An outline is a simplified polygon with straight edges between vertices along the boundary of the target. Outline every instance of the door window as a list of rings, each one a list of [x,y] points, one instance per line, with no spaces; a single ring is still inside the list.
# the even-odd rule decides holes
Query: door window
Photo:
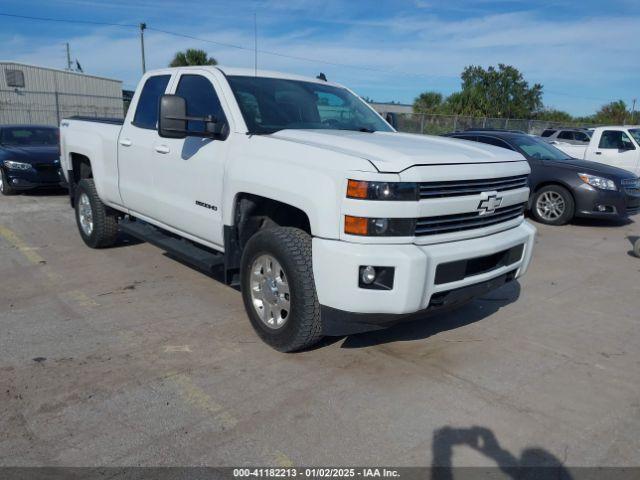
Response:
[[[150,76],[146,81],[141,92],[132,124],[138,127],[148,129],[156,129],[158,118],[158,107],[160,96],[164,94],[168,83],[170,79],[170,75]]]
[[[206,78],[200,75],[190,75],[181,75],[176,92],[176,95],[183,97],[186,101],[187,116],[191,116],[202,117],[211,116],[215,118],[217,122],[225,122],[226,118],[222,109],[219,99],[211,82]],[[199,133],[204,132],[205,128],[204,122],[191,120],[187,122],[187,130],[190,132]]]
[[[604,131],[600,140],[599,148],[604,149],[635,149],[631,140],[624,131]]]
[[[555,133],[557,131],[552,129],[547,129],[542,132],[541,137],[549,137]]]
[[[558,139],[573,140],[574,138],[574,133],[570,131],[561,131],[557,136]]]
[[[585,133],[581,132],[574,132],[574,136],[575,140],[587,143],[590,141],[590,137]]]

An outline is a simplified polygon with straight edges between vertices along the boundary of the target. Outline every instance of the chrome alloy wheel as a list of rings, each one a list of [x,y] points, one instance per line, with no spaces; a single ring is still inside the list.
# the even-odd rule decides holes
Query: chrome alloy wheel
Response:
[[[271,329],[278,329],[285,325],[289,317],[291,308],[290,303],[290,290],[284,270],[276,259],[267,253],[257,257],[251,266],[250,289],[253,307],[264,325]]]
[[[535,205],[536,211],[540,217],[547,221],[555,221],[564,214],[566,207],[566,203],[563,197],[559,193],[552,191],[547,191],[538,197]]]
[[[83,231],[87,237],[91,236],[94,227],[93,222],[93,214],[90,202],[87,193],[82,193],[78,200],[78,212],[80,224]]]

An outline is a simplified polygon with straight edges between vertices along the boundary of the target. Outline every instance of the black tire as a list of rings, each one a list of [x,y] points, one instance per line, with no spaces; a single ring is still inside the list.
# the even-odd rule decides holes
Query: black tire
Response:
[[[633,250],[635,255],[640,258],[640,239],[637,239],[634,244],[634,250]]]
[[[0,170],[0,174],[1,180],[0,178],[1,186],[0,191],[3,195],[8,196],[14,195],[17,193],[15,189],[10,185],[3,170],[1,168]]]
[[[241,287],[244,304],[252,326],[263,341],[280,352],[291,352],[306,348],[316,343],[322,338],[320,308],[316,292],[312,264],[312,244],[310,235],[299,229],[288,227],[275,227],[261,230],[251,237],[244,248],[241,263]],[[262,321],[253,304],[250,284],[251,268],[257,258],[262,255],[269,255],[279,262],[289,285],[289,300],[291,308],[285,324],[277,329],[270,328]]]
[[[107,206],[103,204],[98,195],[93,179],[84,178],[77,185],[75,195],[75,204],[76,220],[80,234],[86,245],[92,248],[103,248],[108,247],[114,244],[116,240],[118,232],[117,214],[111,211]],[[80,217],[81,200],[85,194],[88,199],[91,210],[93,226],[91,233],[86,233],[81,224]]]
[[[543,224],[559,226],[567,223],[573,219],[575,210],[575,203],[572,195],[567,189],[559,185],[548,185],[535,192],[531,204],[531,214],[535,220]],[[562,213],[554,219],[552,215],[544,213],[543,209],[537,204],[545,198],[545,194],[549,194],[553,196],[559,195],[564,203]]]

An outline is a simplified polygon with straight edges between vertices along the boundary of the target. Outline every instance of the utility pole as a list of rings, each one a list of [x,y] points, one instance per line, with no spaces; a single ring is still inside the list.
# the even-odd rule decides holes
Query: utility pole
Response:
[[[631,123],[634,124],[635,124],[635,108],[637,99],[635,97],[632,102],[631,119]]]
[[[66,45],[66,52],[67,66],[66,70],[72,71],[72,65],[70,53],[70,46],[68,42],[64,45]]]
[[[146,71],[145,53],[144,38],[144,31],[146,28],[146,23],[141,23],[139,25],[140,31],[141,51],[142,69],[143,75]]]

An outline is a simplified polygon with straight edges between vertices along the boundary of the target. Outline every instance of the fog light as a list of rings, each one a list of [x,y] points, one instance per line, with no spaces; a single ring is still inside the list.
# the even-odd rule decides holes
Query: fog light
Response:
[[[362,269],[361,274],[361,279],[364,284],[369,285],[371,284],[375,281],[377,273],[375,268],[372,266],[367,266]]]

